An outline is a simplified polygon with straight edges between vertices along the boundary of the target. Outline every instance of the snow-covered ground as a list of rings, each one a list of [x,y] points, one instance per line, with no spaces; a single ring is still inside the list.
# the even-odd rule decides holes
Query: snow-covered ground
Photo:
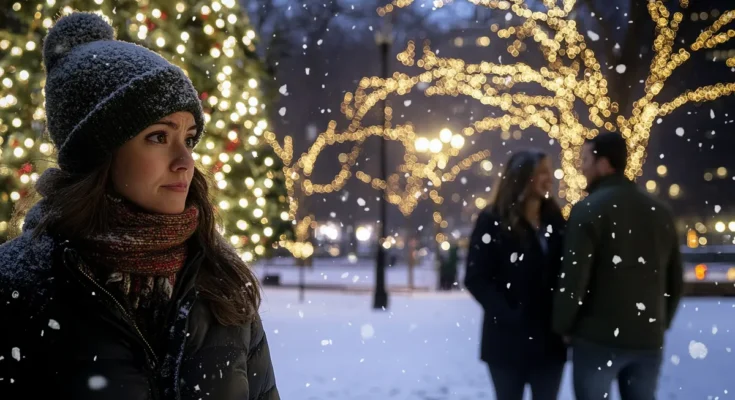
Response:
[[[391,296],[389,310],[385,312],[372,312],[370,295],[308,291],[305,304],[299,304],[297,290],[267,288],[261,312],[265,323],[282,398],[291,400],[344,399],[359,400],[398,399],[403,400],[494,399],[489,378],[483,363],[477,360],[481,319],[481,309],[464,293],[427,293]],[[658,399],[714,400],[734,398],[735,384],[732,377],[735,370],[735,299],[685,299],[669,336]],[[567,371],[560,400],[572,400],[571,375]],[[612,399],[618,398],[614,390]]]

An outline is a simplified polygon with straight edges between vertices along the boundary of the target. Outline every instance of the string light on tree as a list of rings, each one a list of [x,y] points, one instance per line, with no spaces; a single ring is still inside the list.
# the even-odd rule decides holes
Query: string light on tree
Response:
[[[632,178],[640,175],[645,157],[645,150],[654,118],[667,115],[688,102],[712,101],[722,96],[733,94],[734,83],[721,83],[689,90],[668,102],[662,103],[655,101],[667,80],[676,69],[690,58],[692,52],[711,48],[724,43],[735,35],[735,31],[717,33],[735,18],[735,11],[726,11],[689,46],[673,51],[677,34],[683,15],[678,12],[672,15],[662,1],[648,2],[648,11],[656,25],[655,54],[647,77],[644,96],[635,102],[631,116],[620,115],[617,104],[607,96],[607,82],[593,51],[586,46],[584,36],[579,33],[575,21],[566,19],[577,1],[566,0],[560,8],[555,1],[545,1],[546,12],[531,11],[523,1],[471,0],[475,4],[501,10],[509,10],[524,21],[520,26],[497,30],[497,37],[507,39],[514,38],[516,44],[528,38],[533,38],[549,64],[537,71],[522,63],[500,66],[485,62],[480,65],[481,72],[493,74],[488,79],[496,86],[488,94],[467,93],[489,105],[497,105],[499,101],[502,109],[507,110],[506,123],[524,128],[517,117],[521,113],[510,105],[554,107],[557,121],[546,119],[550,126],[548,132],[552,138],[558,139],[563,148],[562,159],[565,186],[559,193],[571,203],[578,201],[585,184],[576,167],[579,161],[580,144],[584,139],[595,135],[599,128],[621,132],[628,142],[630,153],[627,175]],[[552,93],[548,96],[527,97],[508,93],[515,83],[533,82]],[[580,100],[588,106],[589,119],[594,125],[586,128],[574,115],[571,105],[574,100]],[[481,129],[486,130],[498,128],[498,122],[492,119]],[[393,1],[393,5],[404,8],[413,1]],[[519,57],[518,46],[507,49],[512,56]],[[683,8],[688,7],[688,1],[679,1]],[[735,66],[735,59],[729,58],[728,65]],[[435,93],[447,94],[440,86]],[[549,28],[555,35],[545,33]],[[566,65],[561,59],[572,61]]]
[[[557,175],[561,177],[560,197],[567,200],[564,210],[567,214],[573,204],[582,198],[587,183],[578,169],[584,140],[595,136],[601,130],[618,131],[625,137],[630,151],[626,176],[634,178],[641,174],[653,122],[689,102],[712,101],[735,92],[735,83],[721,83],[688,90],[670,101],[660,101],[659,95],[673,72],[690,58],[693,52],[714,48],[732,39],[735,31],[719,32],[735,18],[735,11],[726,11],[690,45],[682,45],[675,39],[684,16],[679,12],[671,13],[662,0],[648,1],[648,12],[655,25],[654,56],[645,82],[644,95],[634,102],[631,115],[623,115],[616,101],[611,98],[603,68],[570,14],[576,5],[576,0],[543,0],[544,11],[531,10],[524,0],[469,0],[473,4],[507,12],[521,24],[501,29],[495,24],[491,29],[501,42],[507,42],[506,50],[514,59],[530,49],[537,49],[545,61],[544,67],[534,68],[524,62],[498,63],[487,61],[475,64],[459,59],[438,57],[427,43],[417,61],[415,44],[411,42],[396,58],[406,67],[418,67],[415,74],[396,72],[389,78],[367,77],[361,79],[355,92],[345,94],[340,110],[351,123],[339,133],[333,120],[311,147],[294,162],[291,137],[286,137],[281,147],[272,133],[266,133],[265,138],[283,162],[290,202],[289,215],[296,220],[300,203],[293,200],[297,190],[304,196],[340,190],[353,176],[379,190],[386,189],[387,199],[407,215],[413,211],[430,183],[433,188],[429,198],[439,205],[444,199],[438,194],[443,182],[454,180],[458,173],[489,156],[489,150],[479,151],[457,162],[458,149],[439,140],[418,137],[410,123],[396,126],[391,125],[392,108],[386,108],[386,126],[362,126],[362,118],[381,100],[391,95],[404,96],[420,83],[429,85],[424,91],[427,96],[465,96],[473,98],[494,111],[494,115],[475,122],[461,130],[461,140],[486,131],[537,128],[545,132],[561,146],[561,168]],[[364,141],[373,135],[400,142],[405,149],[404,163],[384,182],[362,171],[353,171]],[[352,141],[352,150],[339,156],[340,170],[328,184],[313,183],[309,178],[319,155],[326,146]],[[396,0],[377,10],[381,16],[412,4],[414,0]],[[546,94],[530,95],[514,89],[517,84],[534,85]],[[585,115],[577,114],[579,104],[586,106]],[[435,1],[433,6],[439,8],[450,1]],[[735,58],[730,58],[727,65],[735,67]],[[680,7],[687,8],[689,2],[681,0]],[[429,160],[422,163],[420,155]]]

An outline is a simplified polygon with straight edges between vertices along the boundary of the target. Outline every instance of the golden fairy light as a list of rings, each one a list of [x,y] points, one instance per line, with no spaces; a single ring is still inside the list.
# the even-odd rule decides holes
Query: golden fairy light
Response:
[[[417,61],[415,44],[411,42],[396,58],[406,67],[416,66],[419,70],[414,76],[396,71],[390,78],[366,77],[361,79],[356,90],[345,95],[340,110],[351,123],[340,133],[334,120],[330,122],[326,131],[319,135],[311,147],[296,160],[293,154],[292,139],[287,136],[282,147],[273,133],[267,132],[264,137],[283,161],[290,203],[289,218],[296,219],[300,205],[295,196],[297,189],[304,196],[339,191],[352,176],[376,189],[386,191],[387,200],[407,215],[412,212],[427,190],[432,190],[429,199],[440,205],[444,198],[439,193],[444,182],[452,181],[460,172],[488,158],[489,150],[481,150],[456,162],[465,138],[485,131],[540,128],[561,145],[561,167],[557,175],[561,177],[560,197],[567,200],[565,214],[582,196],[587,183],[578,169],[582,144],[601,130],[618,131],[626,138],[629,149],[629,161],[625,174],[632,179],[641,175],[652,125],[657,118],[666,116],[686,103],[712,101],[735,92],[735,83],[722,83],[689,90],[666,103],[656,100],[671,74],[697,51],[714,48],[735,37],[735,31],[719,32],[735,18],[735,10],[725,12],[689,46],[678,47],[677,33],[684,16],[679,12],[671,14],[662,0],[649,1],[648,12],[655,25],[654,55],[645,84],[644,95],[634,103],[631,115],[624,115],[608,91],[608,84],[595,53],[589,48],[575,21],[569,18],[577,0],[563,0],[561,7],[556,0],[544,0],[546,11],[532,11],[523,0],[468,0],[476,5],[510,12],[523,23],[503,29],[493,26],[491,30],[500,39],[509,42],[506,49],[515,59],[526,48],[535,44],[543,55],[547,65],[536,69],[522,62],[507,64],[488,62],[473,64],[457,59],[439,57],[426,45]],[[469,96],[485,105],[503,110],[503,114],[476,121],[461,130],[459,140],[444,132],[445,141],[418,136],[410,124],[391,126],[392,108],[386,108],[386,126],[362,126],[361,121],[368,111],[389,95],[406,95],[420,82],[430,84],[424,93],[428,96]],[[364,141],[372,135],[399,142],[405,147],[404,162],[385,182],[362,171],[353,171]],[[344,142],[354,143],[352,151],[340,155],[340,170],[329,183],[315,183],[309,178],[319,155],[326,146]],[[543,95],[512,94],[511,89],[518,83],[534,84],[547,93]],[[377,11],[381,16],[411,4],[414,0],[395,0]],[[574,106],[578,101],[586,106],[586,118],[576,113]],[[433,5],[438,8],[450,2],[438,0]],[[735,66],[735,56],[727,60],[727,66]],[[681,8],[688,8],[688,1],[680,0]],[[440,214],[433,217],[439,224],[443,220]]]

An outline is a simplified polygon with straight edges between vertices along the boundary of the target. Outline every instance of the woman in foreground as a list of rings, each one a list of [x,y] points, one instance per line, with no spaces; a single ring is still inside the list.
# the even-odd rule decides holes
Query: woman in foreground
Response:
[[[41,176],[35,188],[42,198],[26,215],[21,236],[0,247],[0,311],[3,321],[0,331],[0,399],[58,398],[63,399],[279,399],[265,334],[258,313],[260,294],[256,278],[216,230],[214,210],[204,175],[195,167],[191,152],[203,134],[204,118],[197,92],[182,70],[148,49],[114,39],[113,28],[96,14],[76,12],[61,18],[49,32],[44,44],[46,108],[49,134],[58,151],[59,169],[50,169]]]

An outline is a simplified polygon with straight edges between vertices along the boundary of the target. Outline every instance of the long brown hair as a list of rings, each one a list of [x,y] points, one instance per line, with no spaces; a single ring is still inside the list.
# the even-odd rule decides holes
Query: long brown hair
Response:
[[[523,230],[522,222],[524,218],[525,206],[527,200],[526,191],[533,179],[536,170],[539,164],[548,157],[544,152],[533,150],[524,150],[513,154],[506,164],[504,171],[492,194],[490,201],[492,212],[499,216],[503,224],[509,227],[516,234],[521,234]],[[562,216],[559,204],[551,197],[542,199],[541,210],[541,217],[549,216],[556,220]]]
[[[221,325],[231,326],[240,325],[252,320],[257,312],[261,299],[260,287],[255,275],[216,229],[217,216],[209,190],[209,179],[196,167],[187,199],[187,205],[196,205],[199,210],[199,225],[192,239],[197,240],[204,249],[205,257],[198,274],[196,285],[201,297],[207,301],[214,316]],[[32,231],[35,238],[47,232],[56,233],[71,238],[84,237],[106,231],[109,225],[107,203],[104,198],[111,188],[111,177],[112,156],[99,167],[88,174],[72,174],[59,170],[48,171],[28,198],[20,204],[13,218],[13,227],[20,221],[34,203],[42,197],[47,211]]]

